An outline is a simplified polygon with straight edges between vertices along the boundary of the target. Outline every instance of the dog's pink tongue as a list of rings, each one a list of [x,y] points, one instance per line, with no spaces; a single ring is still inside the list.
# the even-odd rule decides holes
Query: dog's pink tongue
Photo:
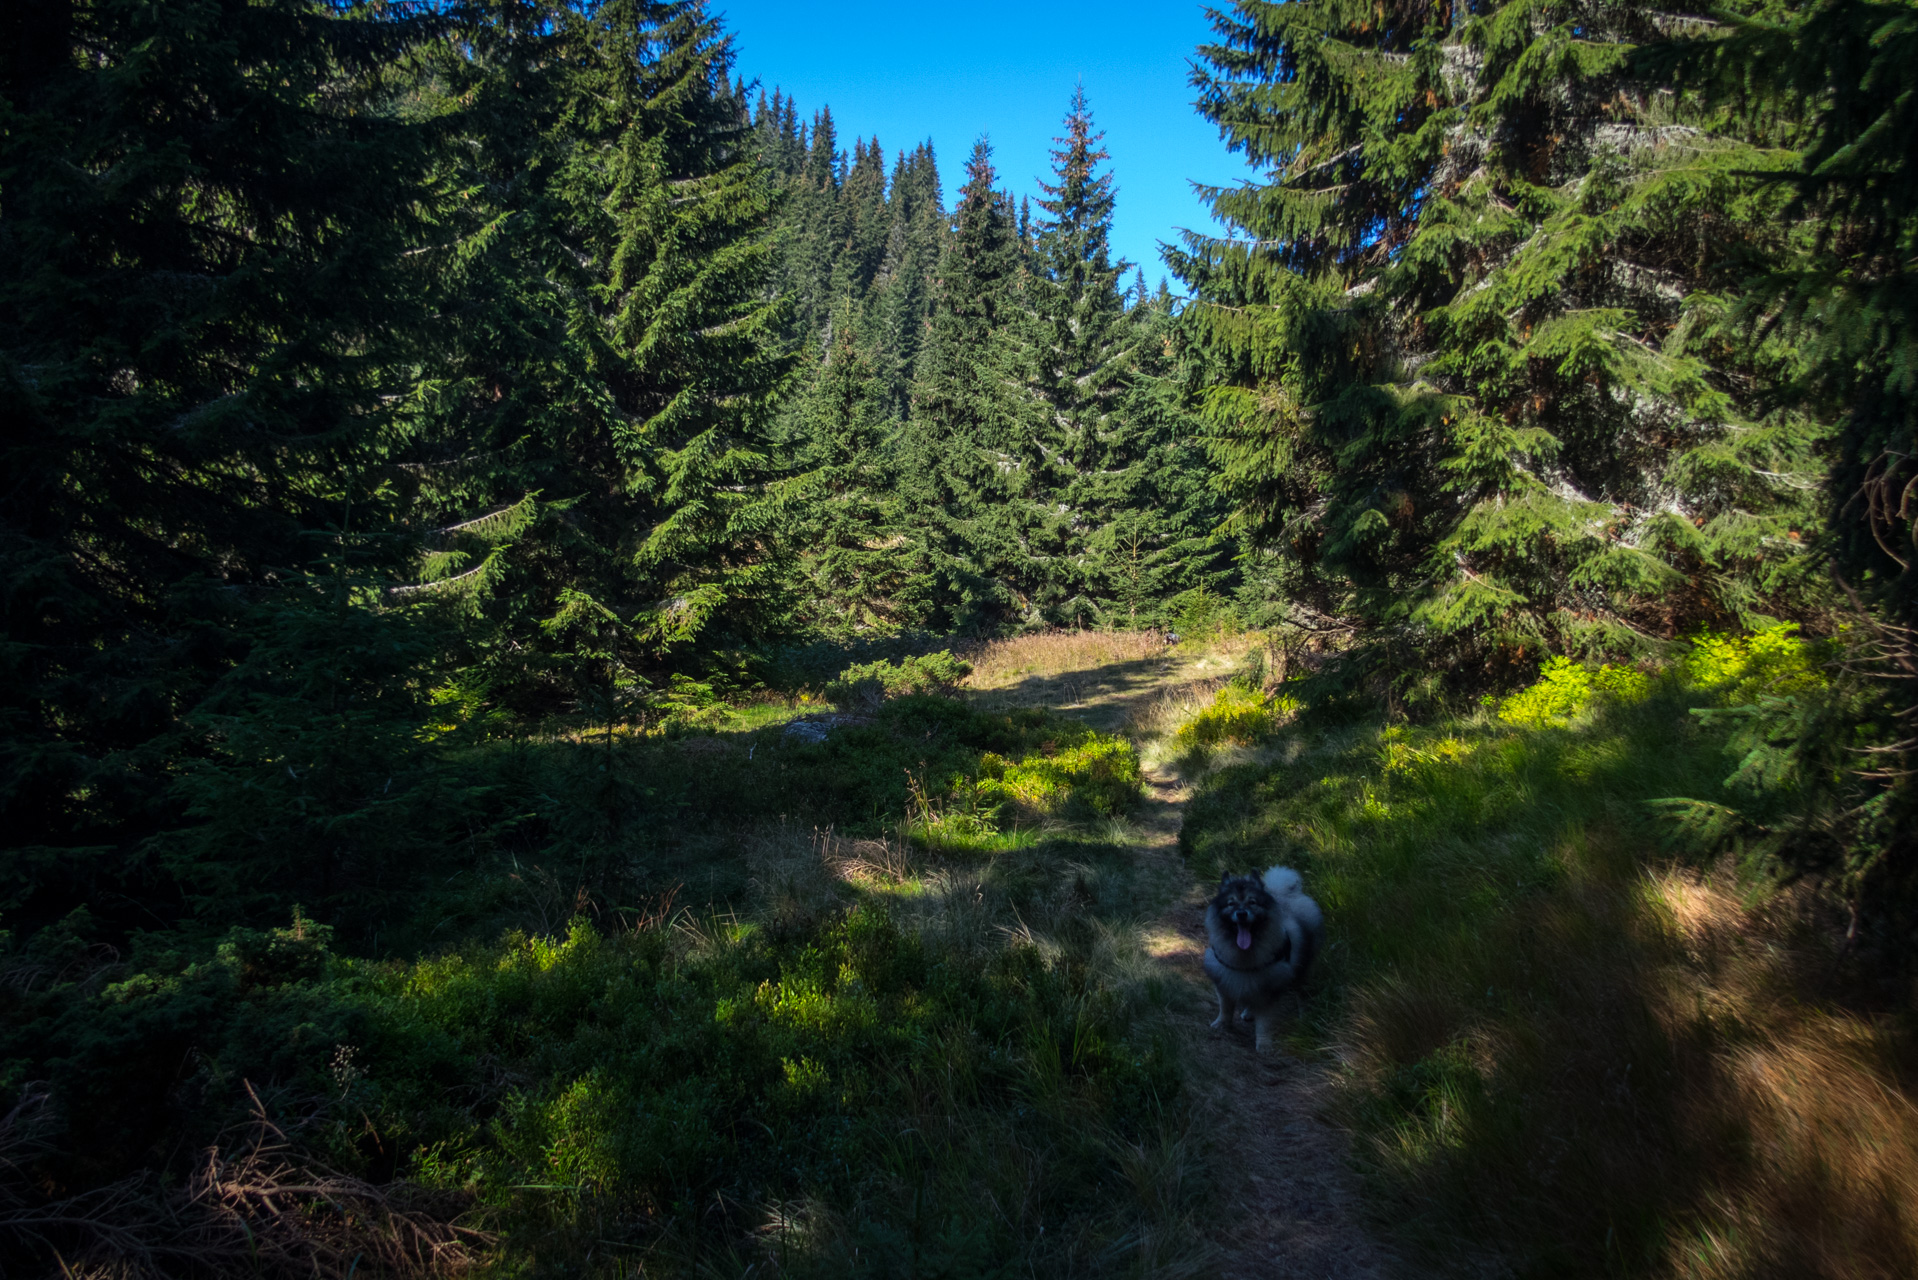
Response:
[[[1252,944],[1251,934],[1248,928],[1240,926],[1237,933],[1237,946],[1242,950],[1249,950]]]

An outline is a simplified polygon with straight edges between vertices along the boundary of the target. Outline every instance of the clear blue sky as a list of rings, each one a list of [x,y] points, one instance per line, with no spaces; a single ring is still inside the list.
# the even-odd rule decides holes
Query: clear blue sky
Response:
[[[1189,182],[1233,183],[1250,174],[1242,160],[1226,151],[1214,128],[1193,111],[1187,64],[1210,29],[1196,0],[1039,3],[990,0],[944,5],[848,0],[828,4],[789,0],[712,0],[735,39],[738,74],[796,96],[803,119],[823,104],[832,108],[840,147],[850,152],[853,138],[877,135],[889,156],[931,138],[951,205],[974,139],[989,134],[1002,186],[1019,195],[1037,195],[1037,178],[1051,175],[1049,154],[1075,84],[1084,83],[1096,125],[1104,130],[1118,189],[1113,246],[1119,255],[1142,265],[1154,286],[1163,272],[1156,242],[1175,240],[1177,228],[1216,229]]]

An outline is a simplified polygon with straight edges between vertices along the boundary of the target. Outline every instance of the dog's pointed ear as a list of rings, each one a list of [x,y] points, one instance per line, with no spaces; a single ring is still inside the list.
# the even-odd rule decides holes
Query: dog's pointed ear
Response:
[[[1232,879],[1232,875],[1229,870],[1222,872],[1220,882],[1220,888],[1222,888]]]

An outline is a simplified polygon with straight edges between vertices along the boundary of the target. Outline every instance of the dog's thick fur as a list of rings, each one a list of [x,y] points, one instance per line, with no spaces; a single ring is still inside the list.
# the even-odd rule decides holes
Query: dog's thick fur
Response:
[[[1276,1046],[1277,1010],[1282,996],[1303,981],[1323,943],[1323,915],[1316,903],[1304,894],[1300,874],[1289,868],[1274,866],[1261,877],[1224,875],[1205,915],[1209,943],[1201,963],[1218,990],[1219,1016],[1211,1026],[1227,1030],[1236,1016],[1248,1016],[1254,1021],[1257,1050],[1265,1053]]]

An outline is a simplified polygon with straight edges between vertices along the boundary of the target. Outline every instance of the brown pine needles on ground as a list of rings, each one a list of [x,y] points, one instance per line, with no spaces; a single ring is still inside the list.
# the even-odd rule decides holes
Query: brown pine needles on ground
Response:
[[[342,1280],[355,1275],[405,1277],[457,1277],[475,1266],[494,1236],[457,1221],[471,1199],[458,1192],[433,1191],[403,1183],[378,1185],[329,1170],[299,1152],[268,1116],[249,1083],[255,1113],[231,1145],[210,1147],[184,1187],[164,1188],[146,1174],[73,1197],[47,1200],[21,1181],[20,1174],[48,1121],[46,1093],[32,1093],[0,1121],[0,1238],[52,1251],[65,1280],[134,1280],[188,1272],[215,1278],[291,1277]]]

